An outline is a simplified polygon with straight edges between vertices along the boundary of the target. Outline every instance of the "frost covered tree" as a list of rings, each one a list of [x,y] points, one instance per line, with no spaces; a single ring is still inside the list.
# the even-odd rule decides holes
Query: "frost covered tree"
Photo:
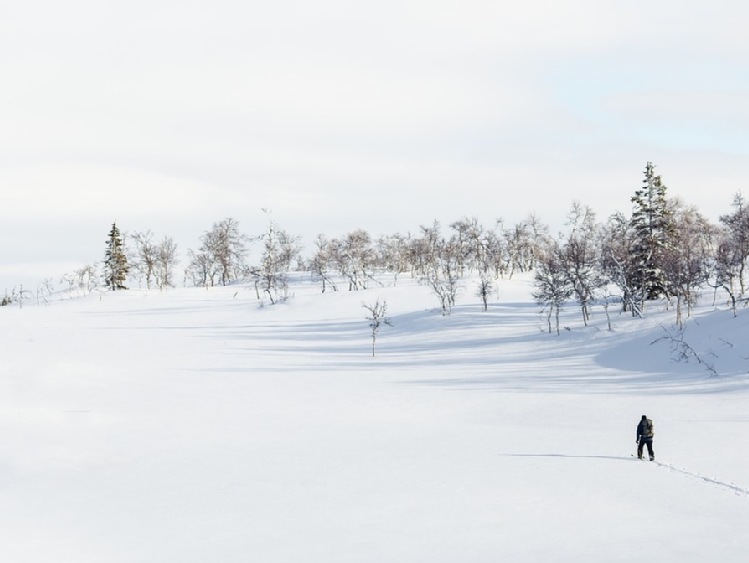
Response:
[[[131,258],[131,269],[137,273],[139,280],[144,279],[147,288],[151,289],[154,284],[160,289],[173,286],[174,271],[177,261],[177,246],[171,237],[166,236],[158,243],[154,242],[154,234],[149,230],[142,232],[136,232],[129,236],[134,246],[133,254]]]
[[[669,289],[669,295],[676,298],[676,324],[681,328],[683,324],[683,310],[685,306],[687,316],[691,316],[691,308],[696,302],[699,288],[707,281],[711,261],[714,254],[713,242],[714,236],[714,228],[705,217],[700,214],[695,207],[685,205],[674,199],[670,212],[674,219],[674,225],[672,234],[673,244],[668,245],[664,253],[662,270]]]
[[[239,230],[239,224],[234,218],[227,218],[222,221],[213,224],[211,230],[204,233],[201,238],[201,245],[198,251],[189,250],[188,255],[190,259],[186,272],[186,276],[191,278],[195,285],[205,286],[219,284],[226,285],[233,281],[243,278],[247,272],[246,255],[249,244],[249,238]]]
[[[382,236],[378,239],[376,244],[377,262],[380,269],[393,275],[393,284],[397,286],[398,277],[409,269],[409,254],[410,242],[408,237],[398,234],[388,236]]]
[[[639,282],[640,278],[637,264],[630,252],[632,234],[629,225],[628,219],[622,213],[615,213],[602,228],[600,236],[601,252],[601,270],[606,281],[610,282],[619,288],[621,295],[622,311],[629,311],[633,317],[641,317],[644,298],[642,286]]]
[[[100,279],[97,272],[97,264],[86,264],[74,272],[74,276],[75,282],[80,292],[84,295],[90,294],[97,284],[97,279]]]
[[[574,202],[569,217],[570,230],[562,250],[561,263],[573,288],[575,297],[580,306],[583,320],[586,327],[590,316],[590,303],[594,300],[596,291],[606,284],[600,268],[600,248],[598,244],[598,227],[595,221],[595,213],[588,207]]]
[[[531,271],[535,268],[537,259],[543,254],[543,250],[551,241],[547,226],[541,222],[535,214],[531,214],[527,219],[516,224],[514,228],[505,232],[505,238],[507,242],[507,251],[509,256],[510,270],[509,276],[511,277],[516,269],[522,272]]]
[[[45,278],[37,287],[36,295],[37,299],[37,305],[41,305],[42,302],[48,304],[51,297],[54,291],[54,283],[52,278]]]
[[[484,229],[475,218],[470,219],[464,218],[460,220],[452,223],[450,227],[453,231],[451,241],[455,249],[455,253],[459,270],[463,276],[465,269],[478,271],[485,267],[486,259],[486,253],[484,233]]]
[[[480,265],[480,271],[486,273],[491,272],[495,278],[499,278],[507,272],[510,266],[509,259],[508,245],[504,235],[504,228],[501,220],[497,220],[495,228],[487,230],[484,236],[484,246],[485,252],[484,259],[484,263]]]
[[[113,223],[106,242],[105,258],[104,263],[104,277],[106,286],[111,290],[127,289],[125,283],[129,271],[129,267],[122,236],[116,222]]]
[[[23,308],[23,302],[31,296],[31,292],[24,289],[22,284],[12,288],[10,295],[8,293],[7,288],[5,291],[5,295],[0,301],[0,306],[6,306],[10,305],[14,303],[18,303],[19,307]]]
[[[377,254],[373,246],[370,234],[366,230],[358,229],[348,233],[343,239],[333,239],[330,243],[330,250],[332,260],[341,275],[348,280],[349,291],[356,291],[367,288],[368,282],[373,280],[377,261]]]
[[[221,285],[226,285],[231,282],[242,278],[246,271],[246,255],[249,244],[249,237],[240,231],[238,221],[232,218],[228,218],[214,224],[211,230],[204,235],[202,249],[210,253],[214,262],[218,267],[218,273]]]
[[[462,259],[458,255],[458,245],[454,236],[448,241],[442,236],[440,222],[434,221],[431,227],[420,226],[421,236],[414,238],[409,245],[409,259],[413,276],[418,276],[421,283],[428,285],[437,296],[444,316],[449,315],[454,304],[458,290],[458,283],[461,278],[460,271]]]
[[[737,288],[725,286],[732,296],[738,289],[738,297],[743,296],[746,290],[745,285],[745,275],[749,261],[749,208],[741,192],[735,194],[732,204],[734,213],[723,215],[719,218],[720,223],[725,227],[726,235],[723,240],[720,259],[724,275],[723,281],[738,284]]]
[[[652,300],[668,294],[668,283],[663,270],[664,257],[672,241],[674,225],[671,211],[666,196],[667,189],[659,176],[655,174],[655,167],[651,162],[647,162],[642,186],[631,199],[633,208],[630,224],[633,234],[630,252],[636,264],[636,272],[635,285],[641,290],[645,300]]]
[[[437,253],[422,279],[423,279],[439,299],[443,317],[451,314],[452,309],[455,304],[460,285],[460,261],[458,257],[458,251],[453,242],[440,239],[436,247]]]
[[[331,269],[333,261],[332,249],[330,241],[324,235],[320,234],[316,238],[314,242],[315,246],[315,251],[309,262],[308,266],[314,276],[318,277],[322,283],[322,293],[325,293],[329,287],[334,291],[338,290],[332,275]]]
[[[201,250],[197,251],[188,248],[188,264],[185,270],[185,280],[197,287],[203,287],[214,286],[216,278],[218,273],[218,269],[213,257],[209,252]]]
[[[421,235],[413,239],[409,246],[409,261],[411,265],[411,272],[412,276],[425,276],[427,272],[435,268],[439,259],[441,245],[444,243],[443,238],[440,232],[441,227],[439,221],[434,221],[431,227],[420,225]]]
[[[266,232],[260,236],[263,246],[263,252],[260,264],[253,272],[258,299],[260,298],[260,291],[267,296],[272,305],[278,300],[287,298],[288,286],[288,275],[293,261],[298,260],[301,249],[299,238],[291,235],[282,229],[271,219]]]

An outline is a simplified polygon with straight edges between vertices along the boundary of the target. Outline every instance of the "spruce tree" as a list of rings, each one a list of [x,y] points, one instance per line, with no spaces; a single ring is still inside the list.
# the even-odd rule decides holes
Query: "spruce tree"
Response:
[[[629,251],[635,267],[634,286],[645,300],[651,300],[668,294],[668,285],[663,270],[664,255],[671,241],[674,226],[666,195],[666,186],[661,182],[661,177],[655,174],[655,166],[648,161],[644,175],[643,185],[632,198],[633,210],[630,225],[632,233],[632,245]]]
[[[124,283],[126,280],[129,268],[121,234],[115,223],[113,223],[106,242],[106,247],[104,265],[104,271],[105,283],[112,291],[120,289],[127,289]]]

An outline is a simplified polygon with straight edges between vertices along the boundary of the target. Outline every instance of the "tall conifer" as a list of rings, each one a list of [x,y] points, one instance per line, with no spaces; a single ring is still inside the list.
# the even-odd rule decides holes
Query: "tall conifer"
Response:
[[[104,271],[105,283],[112,291],[122,289],[127,289],[124,284],[126,280],[129,269],[121,235],[116,223],[113,223],[106,242],[106,246],[104,266]]]
[[[668,286],[663,270],[664,253],[671,241],[674,226],[666,195],[666,186],[661,182],[661,177],[655,174],[655,166],[648,161],[644,175],[643,185],[632,198],[633,210],[630,225],[632,231],[633,241],[630,252],[636,270],[635,285],[647,301],[668,294]]]

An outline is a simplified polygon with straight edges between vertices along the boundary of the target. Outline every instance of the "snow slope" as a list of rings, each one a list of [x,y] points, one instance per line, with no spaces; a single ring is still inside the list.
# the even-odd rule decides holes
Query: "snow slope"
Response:
[[[615,313],[611,332],[600,308],[587,328],[572,304],[564,314],[562,335],[551,335],[530,296],[529,279],[503,280],[488,312],[482,312],[469,283],[450,317],[441,316],[428,289],[408,280],[361,292],[319,293],[319,287],[303,279],[294,284],[294,298],[280,305],[259,307],[252,291],[243,287],[107,293],[35,306],[0,309],[0,561],[19,563],[241,563],[430,563],[518,561],[593,562],[609,561],[740,562],[749,558],[749,454],[745,446],[749,437],[749,310],[735,317],[708,295],[687,326],[683,338],[705,363],[673,361],[673,312],[654,306],[641,321]],[[657,463],[635,460],[635,426],[643,413],[655,420]],[[394,326],[381,329],[374,358],[364,307],[384,299]]]

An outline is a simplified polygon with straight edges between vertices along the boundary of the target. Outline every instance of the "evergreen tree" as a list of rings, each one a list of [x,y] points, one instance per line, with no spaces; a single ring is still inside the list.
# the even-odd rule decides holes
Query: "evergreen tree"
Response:
[[[129,268],[121,234],[115,223],[113,223],[106,242],[106,247],[104,265],[104,276],[106,285],[113,291],[120,289],[127,289],[124,283],[126,281]]]
[[[643,185],[632,198],[633,210],[630,223],[633,243],[629,251],[636,267],[635,286],[647,301],[669,294],[668,283],[663,271],[664,256],[671,241],[674,226],[666,195],[666,187],[655,173],[655,166],[649,161],[646,166]]]

